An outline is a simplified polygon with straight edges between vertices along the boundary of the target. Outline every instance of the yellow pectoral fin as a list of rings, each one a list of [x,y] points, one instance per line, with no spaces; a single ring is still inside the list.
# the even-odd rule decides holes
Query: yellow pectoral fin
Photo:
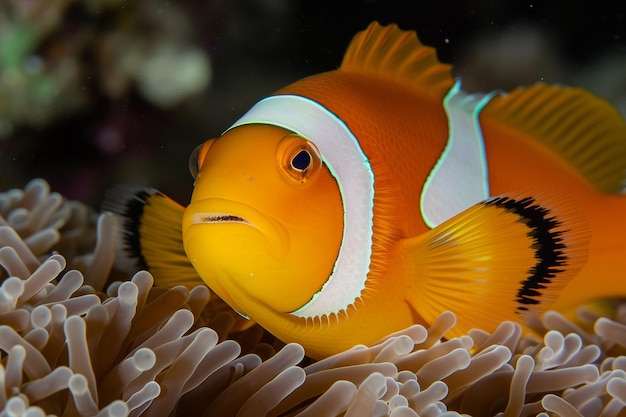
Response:
[[[132,272],[141,269],[147,269],[154,276],[156,285],[167,287],[178,285],[192,287],[203,283],[187,257],[183,247],[182,234],[182,217],[185,208],[163,194],[151,188],[126,186],[121,185],[113,188],[107,192],[102,210],[114,212],[120,220],[121,230],[116,247],[119,266]]]
[[[404,264],[411,275],[407,300],[428,323],[433,323],[442,311],[451,310],[457,315],[458,323],[449,336],[463,335],[473,327],[492,331],[504,320],[523,322],[526,315],[539,313],[558,297],[560,291],[580,270],[586,261],[590,234],[586,219],[574,203],[561,195],[544,194],[540,195],[515,195],[494,197],[473,206],[423,235],[403,241]]]

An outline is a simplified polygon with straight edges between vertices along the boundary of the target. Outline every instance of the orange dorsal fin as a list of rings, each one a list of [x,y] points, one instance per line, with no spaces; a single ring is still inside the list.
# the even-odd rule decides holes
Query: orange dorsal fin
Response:
[[[493,197],[471,207],[424,234],[402,242],[403,263],[414,279],[410,284],[405,300],[430,324],[444,311],[451,310],[457,315],[458,324],[449,336],[459,336],[476,327],[492,332],[503,320],[521,322],[546,310],[558,297],[563,288],[582,268],[587,261],[590,233],[586,218],[574,202],[565,195],[555,192],[535,192]]]
[[[494,97],[481,113],[481,120],[493,119],[515,130],[527,134],[548,146],[579,172],[599,191],[609,193],[623,192],[626,178],[626,124],[615,108],[605,101],[580,88],[559,87],[542,84],[538,84],[530,87],[517,89],[508,94],[504,94]]]
[[[394,24],[382,27],[378,22],[373,22],[363,31],[356,34],[350,44],[344,56],[340,69],[344,71],[363,73],[389,79],[431,93],[441,100],[454,83],[450,65],[440,63],[436,55],[435,49],[422,44],[414,31],[403,31]]]

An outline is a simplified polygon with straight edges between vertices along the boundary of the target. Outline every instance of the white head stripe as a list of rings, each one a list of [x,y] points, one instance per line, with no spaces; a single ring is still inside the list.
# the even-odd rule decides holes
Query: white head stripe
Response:
[[[421,211],[425,222],[431,229],[473,205],[489,197],[488,170],[483,137],[478,118],[480,112],[495,93],[487,94],[467,94],[460,89],[460,82],[458,81],[444,98],[444,108],[448,116],[449,134],[448,141],[445,148],[426,181],[421,196]]]
[[[334,114],[318,103],[308,98],[292,95],[276,95],[267,98],[259,102],[228,129],[247,124],[266,124],[281,127],[302,136],[315,144],[321,153],[322,159],[336,180],[341,194],[344,211],[344,226],[342,242],[333,272],[318,293],[314,295],[310,301],[292,314],[301,317],[309,318],[327,316],[344,310],[356,301],[364,288],[369,270],[372,247],[373,199],[374,195],[374,176],[369,162],[358,141],[346,124]]]

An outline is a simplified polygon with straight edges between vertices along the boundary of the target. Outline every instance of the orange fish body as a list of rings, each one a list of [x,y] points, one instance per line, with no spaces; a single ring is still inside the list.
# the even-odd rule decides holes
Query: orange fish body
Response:
[[[588,248],[588,257],[585,265],[559,292],[558,298],[550,305],[551,309],[564,311],[595,299],[611,297],[624,297],[626,287],[626,243],[621,235],[626,228],[626,196],[610,193],[621,191],[615,188],[606,188],[602,192],[592,184],[578,171],[563,161],[560,157],[540,147],[533,138],[523,137],[503,127],[485,120],[482,125],[489,156],[490,182],[493,195],[498,195],[510,190],[527,190],[531,188],[558,190],[573,200],[583,212],[590,231],[591,237]],[[602,155],[607,156],[607,164],[615,163],[614,158],[620,158],[623,165],[623,149],[626,139],[623,120],[615,118],[614,130],[610,133],[606,132],[609,137],[616,133],[621,136],[590,139],[591,143],[581,144],[577,151],[582,155],[592,155],[602,161]],[[593,153],[594,144],[607,147],[598,155]],[[509,143],[501,142],[499,138],[511,138]],[[601,171],[602,167],[596,165],[590,169]],[[613,167],[613,173],[619,173],[620,168]],[[615,141],[615,148],[611,148],[611,141]],[[572,99],[565,95],[562,100]]]
[[[166,243],[146,256],[154,245],[145,216],[169,204],[168,213],[182,229],[184,255],[209,287],[241,314],[248,316],[284,341],[302,343],[311,357],[323,357],[360,344],[368,344],[414,323],[430,325],[443,310],[455,311],[459,323],[451,335],[465,333],[474,326],[492,330],[503,320],[522,321],[548,308],[565,309],[596,298],[626,295],[626,241],[626,199],[621,193],[626,170],[626,125],[613,108],[582,90],[539,85],[505,94],[465,94],[451,76],[449,67],[438,62],[432,49],[421,45],[413,33],[374,24],[354,38],[339,69],[300,80],[257,104],[218,139],[210,140],[194,153],[192,164],[197,178],[191,202],[183,212],[157,193],[144,196],[143,222],[138,231],[142,259],[156,276],[175,275]],[[123,213],[123,203],[107,207]]]

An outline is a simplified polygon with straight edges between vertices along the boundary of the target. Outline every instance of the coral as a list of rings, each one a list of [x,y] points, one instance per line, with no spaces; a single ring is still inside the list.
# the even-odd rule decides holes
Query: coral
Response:
[[[85,206],[51,192],[43,180],[33,180],[22,190],[11,190],[0,194],[0,265],[4,271],[0,288],[0,416],[154,416],[197,415],[243,416],[416,416],[491,415],[616,416],[625,413],[626,393],[626,303],[613,308],[583,308],[575,321],[552,311],[532,325],[535,333],[524,333],[518,324],[505,322],[491,334],[477,329],[461,337],[447,340],[442,336],[455,325],[455,315],[445,311],[429,329],[417,324],[368,347],[361,346],[313,363],[299,344],[282,345],[255,325],[241,331],[230,311],[204,287],[154,288],[151,275],[144,270],[117,281],[120,272],[113,271],[115,219],[111,214],[97,214]]]
[[[9,136],[17,126],[41,127],[85,109],[100,96],[118,100],[128,96],[134,84],[147,101],[159,107],[170,107],[207,88],[211,75],[210,61],[206,53],[192,42],[189,35],[190,20],[182,9],[169,2],[102,0],[83,2],[72,0],[52,1],[22,1],[10,0],[0,5],[0,97],[0,138]]]

